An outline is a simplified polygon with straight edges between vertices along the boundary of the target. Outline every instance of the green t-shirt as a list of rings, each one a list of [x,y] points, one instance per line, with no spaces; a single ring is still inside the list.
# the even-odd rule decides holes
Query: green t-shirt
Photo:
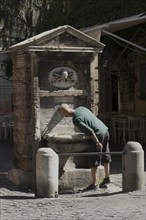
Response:
[[[84,107],[77,107],[74,112],[72,120],[73,120],[73,124],[78,127],[78,129],[87,135],[91,136],[94,132],[97,136],[97,137],[102,139],[105,135],[108,129],[106,125],[99,119],[88,109]]]

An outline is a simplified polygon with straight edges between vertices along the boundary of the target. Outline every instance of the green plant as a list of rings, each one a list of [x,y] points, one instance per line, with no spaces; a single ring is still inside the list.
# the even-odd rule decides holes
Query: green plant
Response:
[[[135,93],[135,88],[136,78],[134,69],[133,65],[132,65],[128,63],[124,65],[122,65],[120,75],[120,80],[122,84],[121,91],[122,89],[121,93],[122,95],[127,94],[127,95],[129,99],[129,101],[133,101]]]
[[[6,60],[4,60],[0,62],[0,66],[3,74],[1,75],[7,76],[5,77],[9,78],[13,75],[12,60],[10,59]]]
[[[141,90],[140,88],[139,91],[140,95],[138,96],[142,101],[146,101],[146,92]]]

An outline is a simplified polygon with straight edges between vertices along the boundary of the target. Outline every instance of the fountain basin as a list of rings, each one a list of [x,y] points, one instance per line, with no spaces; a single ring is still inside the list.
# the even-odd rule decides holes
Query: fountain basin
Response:
[[[69,152],[67,153],[77,152],[81,152],[85,150],[89,147],[89,143],[88,142],[90,138],[89,137],[82,133],[67,133],[69,134],[61,133],[63,134],[59,133],[61,134],[48,134],[46,135],[47,145],[52,148],[55,152],[60,153],[64,153]]]

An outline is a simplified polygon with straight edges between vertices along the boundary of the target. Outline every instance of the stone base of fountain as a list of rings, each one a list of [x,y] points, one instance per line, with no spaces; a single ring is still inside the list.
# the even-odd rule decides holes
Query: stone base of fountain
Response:
[[[88,149],[89,145],[88,140],[89,142],[89,137],[84,135],[83,133],[71,133],[67,134],[50,134],[46,135],[47,145],[47,146],[51,148],[57,153],[72,153],[83,152]],[[87,156],[83,158],[82,156],[82,158],[71,156],[63,156],[59,157],[59,169],[64,171],[67,170],[71,170],[77,168],[87,168],[88,165]]]
[[[88,186],[92,181],[91,177],[91,173],[90,169],[76,169],[72,170],[67,170],[61,174],[61,177],[59,179],[59,193],[61,194],[70,193],[74,193]]]
[[[90,169],[88,169],[88,157],[86,156],[65,156],[61,155],[63,156],[59,156],[59,189],[61,193],[69,192],[73,192],[77,190],[78,189],[86,187],[90,182],[91,184],[91,176]],[[87,150],[89,146],[89,137],[84,135],[83,133],[71,133],[65,134],[62,133],[58,134],[47,134],[46,137],[47,142],[47,146],[53,149],[57,154],[62,153],[72,153],[83,152],[87,151]]]

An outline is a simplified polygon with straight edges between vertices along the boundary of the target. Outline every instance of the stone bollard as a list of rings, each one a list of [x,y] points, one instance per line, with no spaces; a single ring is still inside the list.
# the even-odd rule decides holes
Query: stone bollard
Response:
[[[59,159],[57,154],[50,148],[39,148],[36,155],[36,197],[42,197],[53,198],[57,198],[58,196],[58,181],[59,175],[58,177],[59,167]]]
[[[138,190],[140,190],[144,188],[144,152],[141,145],[137,142],[128,142],[125,146],[123,151],[122,160],[122,184],[123,192],[128,192]]]

